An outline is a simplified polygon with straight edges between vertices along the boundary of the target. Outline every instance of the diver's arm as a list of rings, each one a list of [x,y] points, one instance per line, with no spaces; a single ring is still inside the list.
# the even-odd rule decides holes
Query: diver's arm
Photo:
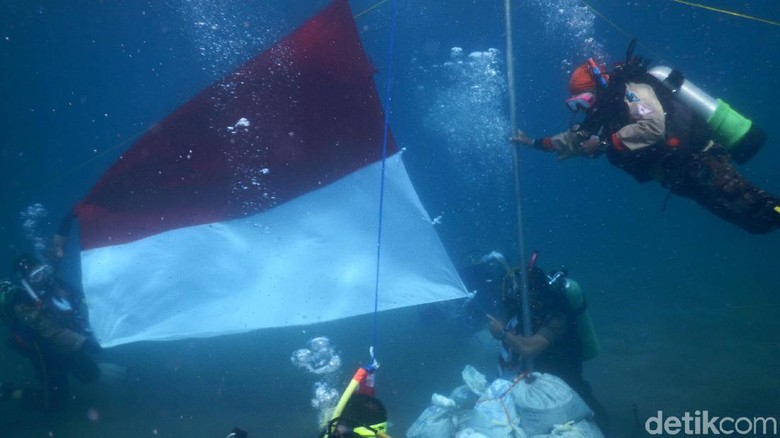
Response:
[[[568,328],[566,317],[562,312],[554,312],[544,322],[537,332],[528,337],[515,334],[511,332],[507,332],[497,337],[502,338],[505,345],[525,358],[530,359],[534,358],[556,343],[565,335]]]
[[[489,321],[488,328],[494,338],[501,340],[508,348],[516,352],[522,356],[531,359],[535,357],[551,345],[551,341],[541,333],[537,333],[529,337],[517,335],[505,329],[506,325],[504,322],[495,318],[491,315],[486,315]]]
[[[542,151],[555,153],[558,159],[561,160],[577,156],[596,156],[598,151],[592,150],[592,148],[584,148],[583,144],[587,142],[592,137],[598,138],[594,136],[590,136],[583,132],[579,132],[568,130],[552,136],[532,139],[521,131],[514,137],[509,140],[514,143],[526,145]]]
[[[539,140],[544,146],[546,143],[545,149],[555,152],[558,160],[561,160],[578,156],[583,156],[592,157],[597,155],[597,151],[589,147],[582,146],[590,143],[591,138],[595,139],[597,146],[599,141],[597,136],[591,135],[582,131],[575,131],[569,130],[549,137]]]
[[[73,221],[76,217],[75,212],[72,210],[62,218],[57,231],[53,237],[52,246],[53,246],[52,251],[56,260],[61,260],[64,256],[64,250],[69,236]]]
[[[509,348],[523,357],[529,359],[533,359],[549,347],[551,343],[547,338],[538,333],[528,337],[514,334],[510,332],[506,332],[504,336],[503,343]]]

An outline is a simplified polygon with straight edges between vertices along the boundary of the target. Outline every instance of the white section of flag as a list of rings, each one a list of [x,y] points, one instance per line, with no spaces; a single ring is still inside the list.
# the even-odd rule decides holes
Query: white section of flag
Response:
[[[98,339],[105,347],[140,341],[157,341],[235,333],[264,328],[312,324],[373,312],[376,271],[377,238],[381,161],[367,166],[327,186],[308,193],[270,210],[238,220],[175,229],[129,243],[82,251],[83,286],[90,310],[90,322]],[[382,310],[465,297],[465,289],[409,179],[399,152],[386,160],[385,192],[378,309]]]

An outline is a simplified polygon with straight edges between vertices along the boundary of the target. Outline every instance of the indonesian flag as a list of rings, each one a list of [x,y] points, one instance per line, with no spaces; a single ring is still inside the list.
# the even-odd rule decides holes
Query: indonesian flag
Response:
[[[104,347],[139,341],[203,337],[273,327],[310,324],[374,312],[380,193],[383,201],[378,311],[464,297],[465,289],[411,183],[391,135],[388,140],[384,187],[381,180],[384,113],[372,78],[373,70],[363,49],[346,0],[337,0],[280,42],[198,94],[151,129],[108,170],[76,208],[80,226],[82,274],[92,327]]]

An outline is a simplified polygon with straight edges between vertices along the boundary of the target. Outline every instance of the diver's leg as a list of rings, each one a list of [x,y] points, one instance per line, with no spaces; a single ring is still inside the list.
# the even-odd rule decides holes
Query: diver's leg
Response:
[[[728,154],[721,146],[715,145],[707,150],[694,155],[693,159],[675,171],[674,176],[668,183],[669,188],[676,194],[691,198],[718,216],[741,227],[749,232],[757,234],[767,233],[780,227],[780,200],[754,185],[738,172],[732,163]]]

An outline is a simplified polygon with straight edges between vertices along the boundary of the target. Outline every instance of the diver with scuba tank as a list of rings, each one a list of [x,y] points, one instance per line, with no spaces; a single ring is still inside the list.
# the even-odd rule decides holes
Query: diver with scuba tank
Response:
[[[20,387],[7,382],[0,384],[0,399],[17,399],[23,409],[51,411],[63,408],[71,397],[68,382],[70,374],[85,384],[96,381],[100,375],[100,369],[92,356],[103,351],[91,332],[86,316],[86,309],[79,293],[56,277],[54,268],[49,264],[31,255],[20,255],[12,266],[14,281],[5,281],[0,284],[0,314],[10,328],[9,346],[30,360],[42,383],[42,388]]]
[[[568,277],[564,268],[549,275],[536,264],[538,255],[535,251],[525,272],[518,268],[512,269],[499,253],[487,262],[497,262],[506,267],[502,289],[503,315],[496,316],[488,314],[488,328],[492,336],[502,342],[498,361],[501,378],[513,381],[521,374],[533,371],[552,374],[566,382],[583,400],[593,412],[595,421],[604,432],[610,429],[606,411],[593,393],[589,384],[583,377],[583,361],[595,358],[599,351],[599,344],[587,308],[583,293],[577,282]],[[527,275],[530,318],[530,334],[524,335],[522,330],[523,308],[519,291],[520,275]]]
[[[633,54],[636,42],[632,40],[624,63],[608,73],[592,59],[576,68],[569,81],[570,98],[564,102],[573,113],[584,112],[584,120],[563,133],[534,140],[520,131],[510,141],[557,154],[559,160],[576,156],[595,157],[605,153],[610,163],[630,174],[641,183],[656,180],[671,193],[694,200],[712,213],[754,234],[765,234],[780,227],[780,199],[757,187],[739,173],[732,162],[743,163],[754,157],[766,141],[766,135],[757,125],[734,110],[722,100],[712,98],[676,70],[661,66],[648,69],[648,61]]]

